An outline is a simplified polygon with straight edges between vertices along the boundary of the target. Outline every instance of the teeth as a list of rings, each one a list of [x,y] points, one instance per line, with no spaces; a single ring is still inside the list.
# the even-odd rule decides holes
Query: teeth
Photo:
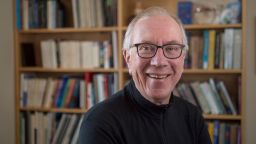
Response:
[[[162,79],[167,77],[169,75],[161,75],[149,74],[149,77],[157,79]]]

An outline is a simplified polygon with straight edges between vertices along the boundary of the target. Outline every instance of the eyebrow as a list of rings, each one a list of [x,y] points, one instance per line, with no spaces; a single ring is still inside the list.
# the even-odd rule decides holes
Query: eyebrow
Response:
[[[181,42],[179,42],[176,40],[170,40],[172,41],[168,41],[163,44],[163,45],[170,44],[181,44]],[[142,39],[141,43],[147,43],[157,45],[157,44],[151,41],[143,40]]]

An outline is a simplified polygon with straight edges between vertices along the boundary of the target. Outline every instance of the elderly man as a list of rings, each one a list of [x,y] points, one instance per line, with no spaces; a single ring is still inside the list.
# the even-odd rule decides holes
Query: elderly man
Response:
[[[86,113],[80,131],[80,136],[79,140],[81,144],[172,144],[207,144],[211,143],[205,123],[200,111],[193,105],[173,95],[172,92],[175,86],[178,82],[183,72],[185,54],[188,48],[186,36],[181,23],[175,17],[168,14],[164,9],[157,7],[153,7],[144,11],[137,16],[133,20],[129,25],[125,36],[123,48],[123,54],[129,70],[129,74],[132,76],[132,80],[120,91],[115,94],[109,99],[96,105]]]

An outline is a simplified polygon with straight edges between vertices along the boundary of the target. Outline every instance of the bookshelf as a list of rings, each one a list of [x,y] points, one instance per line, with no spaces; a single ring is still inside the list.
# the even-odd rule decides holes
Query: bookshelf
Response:
[[[116,23],[107,26],[91,27],[79,27],[75,28],[72,16],[72,4],[73,0],[58,0],[63,6],[67,13],[64,23],[65,27],[55,28],[31,28],[27,29],[15,27],[15,65],[16,89],[15,93],[16,109],[16,143],[20,143],[21,136],[20,131],[21,127],[20,117],[21,113],[33,113],[37,112],[46,113],[62,113],[81,114],[86,112],[86,108],[81,108],[77,107],[73,108],[61,107],[62,108],[52,107],[48,108],[29,106],[22,106],[20,102],[21,88],[22,90],[21,77],[22,74],[32,74],[40,78],[46,78],[61,79],[63,75],[66,75],[80,79],[84,79],[86,73],[95,74],[115,74],[118,84],[116,85],[117,89],[121,89],[125,85],[126,81],[130,78],[128,72],[127,68],[123,65],[122,50],[123,35],[127,28],[128,21],[133,15],[133,11],[136,0],[127,1],[125,0],[112,0],[116,2],[116,9],[117,13],[116,18]],[[241,67],[237,69],[212,68],[214,69],[191,68],[185,69],[182,77],[181,82],[188,83],[196,81],[206,81],[210,78],[224,81],[225,84],[232,98],[235,102],[240,104],[239,108],[239,112],[237,115],[223,114],[204,114],[205,119],[208,121],[218,120],[222,122],[235,123],[240,124],[242,137],[242,143],[246,143],[245,136],[245,126],[244,122],[245,116],[245,91],[246,75],[245,71],[246,61],[245,27],[246,15],[245,11],[246,7],[246,0],[242,0],[242,22],[238,24],[197,24],[185,25],[186,31],[197,31],[202,32],[205,30],[214,30],[223,32],[226,29],[241,29],[242,36],[241,57]],[[40,46],[41,41],[51,39],[58,41],[66,40],[83,41],[102,41],[107,40],[112,42],[113,30],[116,34],[116,51],[115,60],[117,61],[116,65],[108,68],[101,67],[67,68],[62,68],[59,66],[56,68],[49,68],[43,67]],[[165,0],[153,1],[155,0],[141,0],[144,8],[151,6],[160,6],[166,8],[167,10],[176,14],[178,0],[171,1]],[[27,66],[22,63],[22,48],[23,50],[22,43],[32,43],[34,48],[35,62],[34,66]],[[16,0],[15,4],[19,4],[22,1],[28,1],[26,0]],[[241,86],[238,85],[238,80],[239,76],[241,81]],[[16,23],[19,16],[15,13]]]

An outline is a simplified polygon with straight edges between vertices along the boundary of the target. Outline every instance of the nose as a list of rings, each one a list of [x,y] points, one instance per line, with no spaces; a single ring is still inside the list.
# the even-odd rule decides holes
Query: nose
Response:
[[[152,60],[151,61],[150,64],[156,66],[166,66],[168,63],[167,59],[164,55],[163,53],[163,49],[159,48],[156,53],[154,57],[150,59]]]

